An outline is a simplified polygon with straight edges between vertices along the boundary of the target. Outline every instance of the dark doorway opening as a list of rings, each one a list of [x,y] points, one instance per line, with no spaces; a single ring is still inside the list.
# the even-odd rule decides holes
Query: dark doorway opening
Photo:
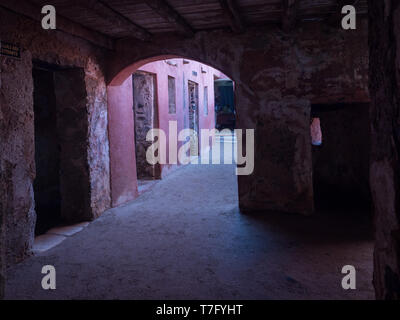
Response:
[[[61,223],[61,205],[60,182],[60,144],[58,136],[57,122],[56,101],[54,85],[54,72],[48,69],[36,67],[33,70],[34,94],[34,115],[35,137],[35,151],[36,177],[34,181],[34,190],[37,219],[35,233],[37,235],[45,233],[47,230]]]
[[[320,104],[312,105],[311,123],[313,168],[313,179],[315,206],[317,210],[336,209],[344,209],[362,213],[371,212],[371,198],[369,186],[369,152],[370,148],[369,133],[369,103],[343,103],[334,105]]]
[[[36,236],[45,233],[50,229],[57,226],[91,220],[90,183],[87,148],[88,130],[87,96],[84,70],[79,68],[63,68],[34,61],[33,74],[34,92],[35,144],[36,177],[34,181],[35,208],[37,217],[35,232]]]
[[[234,84],[232,80],[228,79],[215,79],[214,84],[215,92],[215,110],[216,118],[215,116],[216,124],[215,123],[216,129],[220,130],[227,129],[234,130],[236,123],[236,117],[234,97]]]

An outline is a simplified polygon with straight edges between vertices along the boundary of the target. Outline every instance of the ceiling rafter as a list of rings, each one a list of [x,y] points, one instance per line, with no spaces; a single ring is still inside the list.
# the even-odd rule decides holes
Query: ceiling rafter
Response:
[[[152,35],[145,29],[135,24],[129,19],[120,13],[116,11],[104,3],[100,1],[96,0],[78,0],[74,2],[78,6],[90,10],[103,19],[108,22],[119,27],[120,28],[130,32],[132,37],[136,38],[143,41],[147,41],[151,40]]]
[[[181,15],[175,11],[175,9],[170,6],[166,1],[162,0],[145,0],[145,2],[150,8],[167,21],[173,24],[177,30],[186,36],[193,37],[195,33],[193,29]]]
[[[245,25],[243,20],[240,14],[235,0],[219,0],[221,6],[224,12],[224,13],[228,20],[231,28],[234,32],[239,33],[241,33],[245,31]]]

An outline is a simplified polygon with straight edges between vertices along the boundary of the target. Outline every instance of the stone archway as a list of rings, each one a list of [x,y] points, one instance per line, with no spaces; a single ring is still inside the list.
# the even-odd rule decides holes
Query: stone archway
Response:
[[[239,204],[242,212],[273,210],[305,214],[311,214],[313,210],[313,202],[311,154],[311,141],[309,129],[310,106],[308,100],[299,95],[297,91],[281,82],[285,72],[282,66],[282,61],[270,61],[265,59],[266,41],[278,41],[276,34],[267,35],[251,34],[244,36],[233,36],[229,33],[217,32],[213,37],[206,33],[197,35],[195,39],[182,41],[178,38],[172,40],[159,39],[151,43],[143,43],[140,47],[121,42],[118,52],[110,56],[108,68],[109,101],[114,99],[109,95],[119,87],[124,86],[124,80],[143,64],[160,59],[182,57],[195,60],[221,70],[235,81],[235,96],[237,108],[237,129],[255,129],[256,140],[255,151],[255,169],[252,175],[238,177],[239,187]],[[281,47],[272,49],[277,55],[288,48]],[[261,39],[261,44],[251,43],[253,37]],[[110,142],[112,151],[112,143],[113,129],[110,127]],[[110,113],[111,125],[113,117]],[[276,86],[283,86],[279,90]],[[276,64],[281,66],[277,69]]]
[[[135,100],[132,95],[133,91],[132,74],[136,74],[141,67],[151,62],[172,59],[176,58],[192,60],[203,64],[203,62],[187,56],[169,55],[157,55],[151,58],[147,58],[130,64],[119,73],[111,82],[107,88],[109,111],[109,135],[110,151],[111,191],[112,205],[117,206],[135,198],[138,196],[138,175],[137,152],[135,152],[135,147],[132,141],[135,141],[136,125],[132,120],[134,117],[132,110],[131,102]],[[178,126],[182,127],[183,123],[178,122]],[[157,117],[163,117],[160,113]]]
[[[115,91],[131,73],[143,64],[162,58],[185,57],[207,64],[222,71],[234,80],[237,110],[237,128],[246,129],[255,129],[256,142],[255,149],[255,168],[253,174],[248,176],[239,176],[239,201],[242,212],[274,210],[306,214],[310,214],[314,211],[313,204],[312,169],[310,127],[310,100],[328,103],[340,100],[351,101],[360,101],[368,95],[367,90],[368,59],[355,58],[353,52],[367,53],[367,30],[365,21],[357,32],[337,32],[333,37],[323,25],[317,33],[314,25],[306,26],[293,34],[283,34],[279,28],[262,28],[252,29],[242,35],[235,35],[226,31],[200,32],[192,39],[185,39],[170,37],[155,37],[152,42],[130,43],[122,40],[117,43],[117,51],[109,55],[107,69],[107,84]],[[328,53],[310,51],[309,47],[320,47]]]
[[[268,27],[248,29],[245,34],[238,35],[222,30],[210,32],[198,32],[192,39],[183,39],[172,35],[167,37],[155,36],[152,42],[131,43],[123,40],[117,42],[115,52],[109,54],[107,67],[106,80],[109,86],[115,88],[122,84],[124,79],[142,64],[161,58],[185,57],[204,63],[222,71],[235,81],[235,94],[237,109],[237,129],[255,129],[256,140],[255,151],[255,168],[252,175],[238,177],[239,187],[239,201],[242,212],[275,210],[309,215],[314,211],[312,178],[310,124],[310,100],[328,104],[339,101],[356,102],[368,100],[368,72],[367,25],[365,20],[359,23],[358,32],[330,31],[326,24],[317,29],[315,23],[306,25],[290,34],[283,33],[279,27]],[[353,52],[360,52],[360,56],[355,56]],[[309,50],[314,47],[322,49],[318,50]]]

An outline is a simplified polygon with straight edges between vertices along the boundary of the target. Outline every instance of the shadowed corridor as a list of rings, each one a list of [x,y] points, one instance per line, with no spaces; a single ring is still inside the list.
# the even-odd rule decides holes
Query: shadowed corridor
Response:
[[[374,299],[374,293],[371,281],[373,241],[370,236],[368,220],[352,216],[346,212],[318,213],[311,217],[274,213],[258,216],[248,216],[238,213],[237,180],[233,165],[189,165],[175,171],[131,203],[108,211],[82,231],[68,238],[59,245],[50,250],[30,258],[8,270],[8,279],[5,299],[226,299]],[[344,291],[341,287],[341,268],[348,263],[357,268],[357,290]],[[57,290],[44,291],[41,287],[41,267],[47,264],[54,265],[57,272]]]

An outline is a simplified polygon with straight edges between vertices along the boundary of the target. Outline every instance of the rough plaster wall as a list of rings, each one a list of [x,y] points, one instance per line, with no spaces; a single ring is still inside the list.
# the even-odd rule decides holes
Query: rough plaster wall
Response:
[[[131,71],[148,62],[174,56],[184,56],[208,64],[222,71],[234,80],[237,86],[244,86],[248,96],[267,98],[272,97],[281,98],[285,95],[301,96],[308,99],[313,103],[359,102],[368,101],[368,64],[367,21],[359,18],[357,30],[346,31],[328,27],[325,23],[304,23],[291,34],[284,33],[278,28],[269,27],[249,28],[247,34],[237,35],[222,31],[198,32],[193,39],[182,39],[171,37],[155,37],[154,41],[137,46],[124,40],[117,42],[117,53],[110,53],[107,69],[107,81],[118,85],[127,78]]]
[[[106,87],[98,67],[90,60],[85,68],[56,71],[55,84],[56,88],[57,106],[60,112],[59,125],[64,125],[59,131],[59,135],[65,139],[61,146],[65,148],[63,171],[61,182],[63,196],[62,215],[66,221],[75,222],[90,220],[98,217],[102,212],[110,207],[110,188],[109,155]]]
[[[10,175],[11,171],[11,164],[8,162],[3,162],[3,160],[0,164],[0,301],[4,296],[5,279],[6,265],[6,242],[6,216],[10,209],[10,193],[11,181],[7,180]],[[0,74],[0,86],[1,84],[1,72]],[[2,119],[0,116],[0,122]]]
[[[367,25],[365,20],[359,19],[358,29],[354,31],[347,31],[330,28],[324,23],[304,23],[291,34],[285,34],[278,28],[271,27],[249,28],[247,34],[235,35],[224,31],[200,32],[192,39],[187,39],[155,37],[154,41],[137,46],[122,40],[117,43],[117,51],[109,56],[107,79],[111,84],[118,85],[143,63],[147,63],[157,59],[178,56],[185,57],[208,64],[222,71],[235,81],[235,96],[238,128],[256,129],[256,135],[270,140],[275,147],[277,156],[268,151],[269,146],[259,141],[256,147],[255,171],[252,176],[239,176],[239,202],[242,210],[279,210],[293,212],[311,213],[313,209],[312,202],[312,193],[310,135],[307,101],[314,103],[335,103],[339,101],[354,102],[367,102],[369,98],[367,89],[368,77],[368,62]],[[265,129],[264,123],[269,123],[271,115],[274,115],[276,131]],[[283,196],[271,189],[271,180],[284,192]],[[281,178],[282,167],[291,161],[291,166],[287,166],[288,172]],[[278,147],[280,141],[290,144]],[[302,110],[289,116],[292,110]],[[285,159],[286,164],[280,164],[281,159]],[[294,133],[299,135],[295,141]],[[274,108],[278,104],[282,108]]]
[[[138,196],[136,167],[134,123],[133,104],[133,98],[132,77],[128,77],[122,85],[118,86],[107,86],[107,92],[109,107],[108,111],[109,123],[110,157],[111,179],[112,206],[117,206],[136,198]]]
[[[8,190],[10,183],[6,179],[7,173],[8,175],[9,168],[7,168],[5,163],[1,162],[0,165],[0,300],[3,299],[4,295],[6,263],[6,249],[5,242],[6,236],[5,229],[5,216],[8,210],[7,206],[9,205],[9,190]],[[0,75],[0,86],[1,84],[1,73]]]
[[[369,170],[370,137],[369,128],[370,123],[369,116],[369,104],[353,104],[339,107],[335,110],[327,111],[315,114],[320,118],[320,124],[322,132],[322,146],[313,146],[313,170],[314,192],[318,202],[323,201],[324,206],[345,205],[349,205],[362,206],[368,209],[370,205]]]
[[[58,109],[64,109],[58,122],[63,123],[67,126],[59,132],[62,136],[66,132],[69,143],[65,157],[66,162],[70,164],[70,172],[63,178],[69,181],[64,187],[64,194],[68,193],[72,197],[65,197],[66,206],[63,205],[62,216],[71,222],[95,219],[105,210],[110,207],[110,188],[109,155],[106,87],[98,68],[90,59],[86,69],[62,71],[56,72],[57,103]],[[83,189],[77,192],[77,187]]]
[[[79,67],[84,69],[88,96],[87,103],[88,119],[90,126],[87,139],[87,147],[94,151],[88,153],[88,163],[91,183],[90,192],[92,211],[92,218],[100,214],[101,210],[108,208],[110,194],[108,163],[109,159],[108,148],[108,137],[106,131],[99,133],[102,128],[106,127],[107,116],[105,106],[105,85],[103,77],[104,50],[91,46],[88,42],[76,38],[60,31],[42,29],[40,23],[15,14],[0,8],[0,38],[4,41],[21,44],[22,50],[22,60],[16,60],[9,58],[1,57],[1,69],[2,85],[0,91],[0,117],[1,121],[0,140],[0,158],[2,165],[9,168],[3,181],[7,181],[11,201],[7,215],[7,241],[8,263],[12,264],[22,259],[29,254],[33,239],[35,220],[32,183],[35,176],[34,155],[32,73],[32,59],[66,67]]]
[[[370,172],[371,190],[374,204],[375,226],[376,232],[375,237],[374,268],[374,283],[377,299],[400,299],[400,167],[399,163],[400,147],[400,133],[399,129],[400,117],[399,107],[400,99],[400,2],[385,0],[379,1],[369,0],[370,32],[370,78],[371,108],[370,112],[371,118],[371,165]]]
[[[258,211],[266,209],[297,213],[308,214],[313,212],[313,199],[311,153],[311,138],[309,125],[311,107],[307,100],[289,99],[269,102],[267,106],[268,111],[259,116],[255,133],[255,163],[264,163],[255,167],[254,175],[248,176],[239,176],[239,192],[241,199],[240,207],[243,212],[250,211]],[[253,179],[257,179],[254,184]]]
[[[107,91],[103,75],[97,64],[93,60],[89,59],[85,69],[85,80],[87,96],[88,132],[88,145],[87,149],[90,180],[90,197],[92,214],[91,219],[96,218],[102,214],[106,209],[110,208],[111,204],[110,173],[109,147],[108,132],[108,116]]]
[[[0,137],[0,153],[2,169],[2,180],[7,184],[5,188],[8,192],[5,200],[6,228],[7,237],[6,241],[7,263],[12,264],[21,260],[29,253],[29,249],[33,243],[34,229],[36,218],[34,210],[33,189],[32,182],[35,176],[34,147],[33,97],[32,61],[30,52],[23,50],[20,60],[0,57],[1,78],[0,99]]]

